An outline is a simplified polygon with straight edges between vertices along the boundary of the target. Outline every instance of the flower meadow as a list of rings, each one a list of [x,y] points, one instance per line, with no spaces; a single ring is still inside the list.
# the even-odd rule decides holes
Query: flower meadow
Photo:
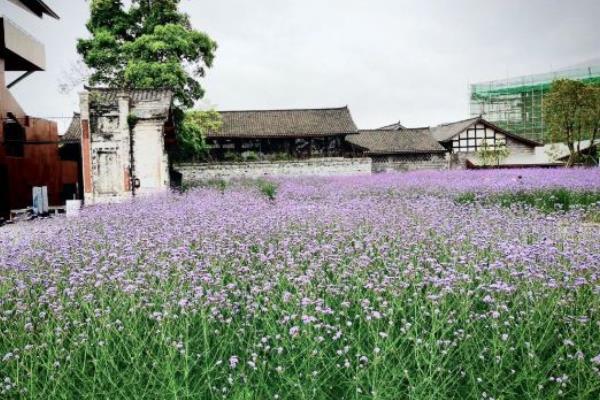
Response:
[[[587,222],[586,215],[600,211],[600,203],[548,211],[526,204],[501,204],[480,200],[504,193],[540,193],[558,189],[581,194],[600,193],[600,170],[534,170],[442,171],[350,177],[277,179],[267,197],[256,185],[231,183],[219,189],[205,187],[117,204],[87,207],[78,218],[60,218],[0,228],[0,398],[7,399],[147,399],[495,399],[600,398],[600,224]],[[473,202],[456,201],[464,193],[473,193]]]

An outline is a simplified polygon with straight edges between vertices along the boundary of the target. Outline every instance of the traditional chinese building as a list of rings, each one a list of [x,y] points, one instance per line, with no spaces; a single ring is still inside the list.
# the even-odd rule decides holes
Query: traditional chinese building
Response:
[[[314,157],[338,157],[347,155],[354,150],[344,141],[345,135],[357,133],[357,129],[347,106],[338,108],[270,110],[238,111],[226,111],[220,112],[223,124],[221,129],[207,134],[206,139],[210,149],[210,161],[231,161],[239,158],[256,160],[283,159],[302,159]]]
[[[481,117],[475,117],[468,119],[426,128],[408,129],[399,124],[390,125],[381,129],[397,132],[415,133],[424,144],[425,136],[436,142],[445,150],[449,168],[463,168],[469,166],[475,166],[482,163],[478,153],[483,149],[491,150],[506,149],[508,154],[506,158],[499,160],[498,164],[504,166],[547,166],[552,163],[542,162],[536,155],[536,151],[542,144],[519,135],[512,133],[493,124]],[[409,149],[411,144],[407,140],[406,145]]]
[[[401,171],[424,169],[447,169],[446,149],[432,137],[428,128],[397,129],[397,125],[392,125],[393,128],[374,130],[361,130],[358,134],[346,136],[346,140],[360,152],[372,159],[372,172]]]

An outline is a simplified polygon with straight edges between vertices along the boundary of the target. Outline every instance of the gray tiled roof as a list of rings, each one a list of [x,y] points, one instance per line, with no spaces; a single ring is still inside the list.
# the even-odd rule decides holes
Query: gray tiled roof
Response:
[[[119,89],[95,88],[86,88],[90,94],[90,109],[94,109],[99,112],[104,108],[109,108],[118,109],[118,102],[119,96],[124,95],[128,96],[131,106],[130,113],[140,119],[167,119],[172,108],[173,92],[167,89],[131,89],[127,90]]]
[[[242,138],[323,137],[356,133],[357,129],[347,106],[339,108],[309,109],[269,110],[237,111],[220,111],[223,121],[223,127],[217,132],[209,132],[206,138]]]
[[[127,94],[133,102],[171,102],[173,95],[172,91],[168,89],[132,89],[128,90],[120,89],[98,88],[86,88],[90,93],[91,101],[98,101],[104,103],[116,103],[120,94]]]
[[[399,130],[406,129],[406,127],[402,125],[400,121],[397,122],[393,124],[387,125],[383,127],[379,128],[379,130]]]
[[[73,117],[69,126],[66,131],[61,137],[61,143],[79,143],[81,139],[81,130],[80,113],[74,113]]]
[[[412,128],[414,129],[392,130],[367,130],[361,131],[357,134],[346,136],[346,140],[352,144],[362,148],[366,149],[368,154],[379,154],[434,153],[444,153],[445,149],[430,135],[429,128]]]
[[[531,140],[513,133],[505,130],[499,127],[479,116],[455,122],[442,124],[435,127],[430,128],[432,136],[439,142],[446,142],[459,133],[478,123],[483,124],[514,139],[515,140],[526,144],[533,147],[542,145],[541,143]]]
[[[469,127],[474,124],[481,118],[478,117],[468,119],[450,123],[443,124],[430,128],[432,136],[438,141],[441,142],[447,141],[457,134],[463,131]]]

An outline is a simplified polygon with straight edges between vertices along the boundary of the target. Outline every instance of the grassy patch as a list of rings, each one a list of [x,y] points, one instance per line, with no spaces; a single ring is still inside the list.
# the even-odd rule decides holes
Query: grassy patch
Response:
[[[588,223],[599,224],[600,224],[600,210],[593,210],[588,212],[587,211],[584,221]]]
[[[476,202],[477,198],[477,195],[473,192],[466,192],[458,195],[455,200],[458,204],[470,204]]]
[[[471,192],[462,193],[456,197],[455,201],[459,204],[469,204],[479,202],[487,205],[498,204],[508,208],[517,205],[524,205],[539,209],[545,212],[562,211],[567,211],[575,207],[582,208],[588,208],[597,205],[600,201],[600,192],[596,191],[575,191],[562,188],[558,189],[527,191],[504,192],[493,194],[481,195]]]
[[[276,196],[278,187],[278,185],[274,182],[263,179],[258,179],[257,181],[256,179],[256,184],[261,193],[266,196],[269,200],[274,200]]]

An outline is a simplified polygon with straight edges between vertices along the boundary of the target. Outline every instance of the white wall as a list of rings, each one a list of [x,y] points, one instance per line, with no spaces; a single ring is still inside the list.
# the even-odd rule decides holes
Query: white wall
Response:
[[[263,162],[196,164],[180,164],[175,166],[175,170],[182,173],[182,184],[213,179],[252,178],[271,176],[325,176],[371,174],[372,164],[370,158],[343,158],[317,158],[304,160]]]
[[[133,131],[135,173],[135,177],[140,180],[140,187],[135,192],[140,194],[151,193],[165,189],[169,186],[169,180],[168,161],[164,143],[163,132],[163,122],[159,120],[140,120],[136,125]]]

